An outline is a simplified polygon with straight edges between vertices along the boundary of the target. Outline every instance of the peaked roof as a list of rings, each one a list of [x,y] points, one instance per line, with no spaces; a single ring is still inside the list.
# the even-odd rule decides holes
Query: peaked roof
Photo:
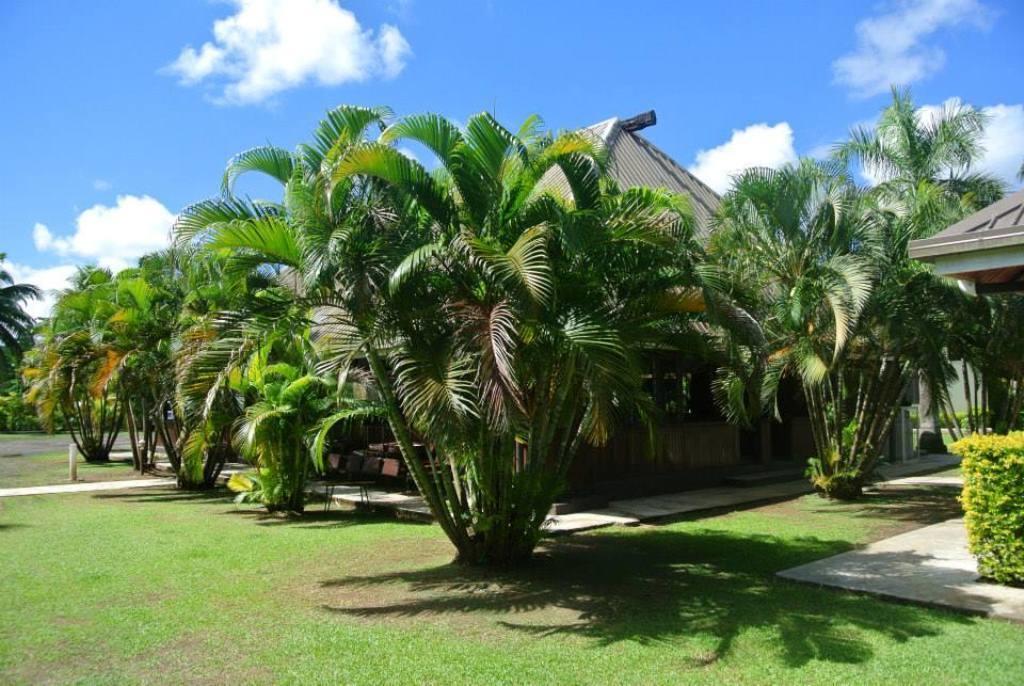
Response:
[[[710,232],[712,218],[720,202],[719,196],[710,188],[659,148],[642,136],[629,124],[638,118],[627,119],[611,118],[582,129],[593,134],[604,144],[608,157],[610,176],[623,188],[641,187],[660,188],[687,196],[691,202],[699,233],[705,235]],[[559,171],[550,182],[567,191],[567,182]]]
[[[961,276],[978,284],[979,291],[1024,290],[1024,189],[1013,193],[952,225],[933,237],[910,242],[909,255],[916,259],[933,262],[940,273]]]

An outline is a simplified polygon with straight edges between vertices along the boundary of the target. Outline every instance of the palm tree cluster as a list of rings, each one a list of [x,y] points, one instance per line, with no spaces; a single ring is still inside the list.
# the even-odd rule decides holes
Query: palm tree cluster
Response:
[[[1020,324],[1021,307],[994,302],[967,332],[958,322],[972,309],[959,291],[907,257],[907,242],[930,234],[1001,193],[998,182],[972,171],[984,120],[966,107],[924,120],[906,94],[897,92],[874,130],[857,130],[829,162],[806,161],[778,170],[750,169],[735,178],[706,247],[697,237],[688,199],[661,190],[617,187],[600,140],[585,132],[550,133],[533,116],[513,131],[484,112],[460,126],[433,113],[397,118],[386,108],[340,107],[327,113],[309,142],[292,150],[260,145],[229,160],[218,195],[183,209],[174,227],[172,247],[119,274],[84,268],[44,322],[24,373],[43,418],[64,413],[84,456],[103,460],[122,425],[129,431],[138,469],[150,469],[159,443],[183,487],[210,487],[233,454],[251,460],[257,471],[230,480],[242,499],[287,512],[303,511],[308,479],[340,437],[364,422],[386,423],[416,487],[465,564],[509,565],[530,557],[580,446],[603,444],[622,420],[650,424],[657,413],[642,384],[642,357],[653,350],[712,351],[719,366],[714,395],[730,419],[746,423],[777,412],[779,389],[788,381],[801,387],[817,451],[808,473],[822,494],[855,498],[876,464],[908,385],[920,375],[943,408],[955,353],[980,364],[988,380],[1004,379],[1000,415],[1015,422],[1024,396],[1020,351],[984,344],[986,330]],[[238,179],[255,172],[280,184],[280,198],[256,201],[236,193]],[[881,181],[871,189],[859,188],[849,172],[857,163]],[[409,143],[431,154],[431,169],[400,151]]]
[[[751,169],[738,176],[723,205],[712,247],[713,257],[744,280],[733,285],[735,295],[762,324],[764,337],[733,352],[739,363],[723,366],[717,386],[721,402],[732,416],[743,419],[755,408],[771,407],[782,379],[798,378],[811,422],[816,452],[807,472],[818,490],[831,497],[856,497],[881,457],[882,447],[909,388],[920,373],[936,414],[952,404],[947,392],[953,377],[952,358],[970,359],[1009,381],[1004,415],[1020,411],[1018,350],[983,351],[979,339],[1006,339],[992,334],[1001,327],[1021,326],[1017,307],[968,300],[956,287],[907,255],[909,241],[930,236],[966,214],[996,200],[1003,191],[1000,181],[971,169],[981,152],[984,117],[974,109],[953,106],[933,116],[917,110],[907,92],[896,91],[874,129],[857,128],[829,162],[805,161],[779,170]],[[870,189],[856,186],[849,168],[859,164],[861,171],[879,181]],[[758,384],[760,404],[751,403],[745,385]]]
[[[581,133],[546,134],[533,117],[513,133],[486,113],[469,119],[464,129],[435,114],[392,120],[387,110],[344,107],[331,112],[315,133],[314,142],[293,152],[262,146],[232,159],[224,176],[224,196],[188,207],[175,229],[179,245],[211,253],[228,252],[228,269],[278,274],[281,282],[244,311],[223,315],[218,341],[195,359],[193,392],[208,393],[231,382],[226,369],[244,369],[278,332],[303,336],[276,354],[281,356],[310,348],[290,362],[291,375],[322,385],[327,374],[345,384],[354,379],[371,392],[360,402],[335,383],[338,410],[315,425],[315,413],[274,413],[273,445],[315,427],[313,459],[321,459],[324,434],[337,424],[372,416],[385,416],[416,485],[465,562],[507,564],[529,556],[581,441],[605,442],[617,417],[644,417],[650,405],[642,390],[637,356],[647,346],[671,339],[692,327],[703,287],[691,214],[684,198],[648,189],[619,190],[608,176],[599,141]],[[231,193],[236,178],[252,170],[268,174],[284,185],[280,204],[246,202]],[[259,430],[285,399],[289,386],[276,386],[258,410],[246,410],[245,443],[260,443]],[[433,173],[397,150],[398,141],[414,141],[432,152],[439,164]]]

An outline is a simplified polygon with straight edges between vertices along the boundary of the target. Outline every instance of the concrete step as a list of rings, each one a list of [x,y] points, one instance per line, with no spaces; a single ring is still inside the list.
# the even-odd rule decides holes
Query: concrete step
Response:
[[[725,479],[724,483],[727,485],[741,487],[750,487],[780,483],[788,481],[798,480],[803,477],[803,468],[787,468],[782,469],[731,476]]]

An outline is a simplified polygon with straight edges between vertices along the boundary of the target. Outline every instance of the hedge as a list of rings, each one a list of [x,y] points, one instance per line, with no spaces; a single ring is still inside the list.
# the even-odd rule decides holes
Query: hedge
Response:
[[[972,435],[953,444],[952,450],[963,457],[964,490],[961,496],[971,552],[977,558],[979,571],[983,576],[1003,583],[1024,584],[1024,432],[1016,432],[1008,435]]]

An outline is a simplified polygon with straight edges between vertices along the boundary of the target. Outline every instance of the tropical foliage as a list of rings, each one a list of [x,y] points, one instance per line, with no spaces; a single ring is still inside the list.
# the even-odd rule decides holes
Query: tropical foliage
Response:
[[[12,372],[16,367],[23,352],[31,346],[31,333],[34,326],[34,319],[23,309],[27,300],[38,299],[41,295],[38,288],[30,284],[15,283],[11,275],[2,265],[7,255],[0,253],[0,381],[5,381],[13,376]]]
[[[979,572],[985,577],[1004,583],[1024,584],[1024,511],[1019,505],[1024,496],[1024,433],[1018,432],[1003,436],[988,436],[974,435],[958,441],[952,446],[954,451],[963,457],[964,488],[961,500],[963,504],[970,548],[977,559]]]
[[[211,251],[232,250],[232,268],[280,271],[292,285],[294,303],[312,308],[312,332],[321,368],[343,379],[365,371],[376,403],[345,408],[324,423],[383,411],[418,487],[464,562],[506,564],[529,556],[580,442],[606,440],[616,419],[648,412],[636,360],[642,348],[686,330],[690,311],[701,308],[690,214],[682,198],[646,189],[619,191],[605,174],[599,142],[580,134],[545,135],[534,118],[512,133],[486,113],[470,119],[464,130],[436,115],[413,116],[390,124],[387,110],[342,107],[328,114],[311,143],[294,153],[264,146],[241,154],[230,163],[224,179],[227,196],[188,208],[177,226],[178,241]],[[229,195],[236,178],[247,171],[260,171],[284,183],[284,204],[251,203]],[[397,150],[396,142],[412,140],[435,153],[440,168],[433,174]]]
[[[52,313],[40,329],[40,343],[28,354],[23,375],[29,386],[27,396],[36,406],[44,426],[51,431],[57,412],[61,414],[81,455],[89,462],[106,462],[123,423],[125,403],[118,391],[118,380],[109,372],[118,362],[107,353],[114,334],[107,324],[118,309],[115,303],[116,285],[110,270],[82,267],[75,277],[71,288],[64,291],[56,301]]]
[[[985,118],[969,107],[923,112],[899,90],[875,127],[855,130],[829,162],[805,161],[777,170],[751,169],[739,174],[723,200],[707,249],[699,240],[686,199],[660,190],[616,187],[600,140],[587,132],[548,133],[534,116],[512,131],[484,112],[460,126],[432,113],[396,119],[387,108],[340,107],[328,112],[308,142],[291,151],[267,145],[244,151],[229,161],[218,194],[182,210],[173,230],[173,246],[118,274],[83,268],[41,329],[24,371],[32,399],[46,423],[65,416],[84,456],[104,460],[120,428],[127,428],[138,470],[152,469],[159,444],[183,488],[210,488],[233,455],[250,460],[256,471],[229,480],[240,499],[285,512],[302,513],[309,479],[341,434],[364,422],[386,422],[416,487],[465,564],[508,565],[530,557],[582,444],[601,445],[622,422],[650,426],[657,413],[643,386],[643,361],[653,350],[708,352],[719,368],[713,394],[729,419],[745,424],[776,415],[783,388],[798,387],[809,417],[816,451],[807,474],[827,497],[856,497],[872,474],[907,390],[920,376],[939,410],[949,413],[953,359],[966,359],[995,392],[969,420],[971,429],[1015,425],[1024,401],[1024,366],[1019,337],[993,335],[1021,325],[1020,300],[977,303],[906,255],[908,245],[999,196],[1001,184],[973,170]],[[281,184],[280,198],[253,201],[236,191],[241,179],[254,171]],[[402,152],[409,145],[432,156],[430,168]],[[856,167],[877,184],[859,188],[850,172]]]
[[[717,387],[720,401],[732,416],[743,419],[755,408],[769,407],[783,378],[799,378],[814,437],[816,453],[807,472],[817,488],[828,497],[855,498],[881,458],[883,446],[909,385],[921,374],[939,406],[949,406],[948,388],[953,376],[948,350],[962,328],[955,315],[968,309],[957,287],[934,276],[927,267],[908,258],[908,241],[928,236],[1002,193],[998,181],[970,169],[979,152],[984,119],[977,110],[953,107],[935,115],[916,110],[908,93],[893,91],[893,103],[883,113],[876,128],[853,130],[850,141],[838,147],[835,163],[803,163],[780,170],[749,170],[737,177],[723,204],[712,252],[731,274],[742,274],[744,282],[733,285],[734,292],[758,318],[764,332],[763,346],[751,345],[741,348],[743,364],[723,365]],[[855,160],[879,182],[869,190],[858,189],[847,175],[846,166]],[[744,385],[760,383],[760,403],[752,403]]]
[[[910,238],[927,238],[969,213],[996,201],[1004,191],[1002,183],[993,177],[973,170],[983,151],[981,140],[986,120],[982,111],[951,102],[940,110],[917,109],[909,91],[893,88],[891,105],[883,110],[876,126],[855,128],[850,135],[850,140],[837,148],[836,155],[841,161],[858,165],[862,174],[877,181],[872,193],[876,199],[894,210],[910,230]],[[936,452],[945,452],[939,428],[939,415],[954,416],[948,392],[951,370],[943,374],[921,372],[921,448]],[[964,306],[961,298],[960,313],[973,318],[978,309]],[[973,328],[983,325],[983,321],[974,321]]]

